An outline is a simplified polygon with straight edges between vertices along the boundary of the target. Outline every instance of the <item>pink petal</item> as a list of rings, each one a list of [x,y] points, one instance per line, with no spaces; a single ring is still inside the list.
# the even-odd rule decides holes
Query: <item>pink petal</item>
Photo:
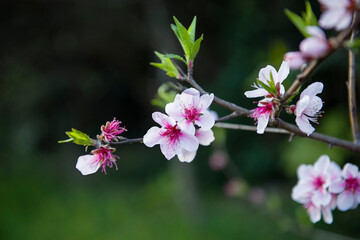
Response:
[[[328,155],[321,155],[318,160],[315,162],[314,166],[314,170],[319,174],[323,174],[328,170],[330,163],[330,159]]]
[[[313,58],[319,58],[323,56],[327,53],[329,49],[327,41],[323,39],[320,39],[316,37],[311,37],[304,39],[300,44],[300,51],[306,56]]]
[[[304,58],[302,53],[298,51],[299,52],[289,52],[284,55],[284,59],[287,63],[288,62],[290,69],[300,69],[302,65],[303,65],[307,62],[306,61]]]
[[[354,203],[354,196],[351,192],[345,191],[341,193],[340,193],[337,198],[337,206],[340,211],[344,211],[348,210],[353,207]]]
[[[184,149],[183,148],[179,154],[178,153],[178,158],[180,162],[186,162],[190,163],[194,159],[196,155],[196,151],[192,152],[187,151]]]
[[[343,170],[342,174],[345,179],[352,178],[357,178],[358,174],[359,171],[357,166],[349,163],[346,163],[343,169]]]
[[[165,112],[171,117],[175,120],[178,121],[184,118],[183,114],[183,110],[177,102],[172,102],[174,103],[168,103],[165,107]]]
[[[190,121],[186,120],[188,119],[184,119],[182,120],[177,123],[179,128],[180,128],[181,131],[185,131],[193,135],[195,134],[195,128],[194,124]]]
[[[296,103],[296,107],[295,112],[294,112],[297,117],[300,117],[306,108],[307,108],[310,101],[310,97],[306,95],[302,97],[300,97],[300,100]]]
[[[257,133],[259,134],[263,134],[265,130],[266,126],[267,127],[269,120],[269,116],[267,115],[263,115],[261,116],[256,120],[258,120],[257,127]]]
[[[297,125],[301,131],[305,133],[309,136],[309,135],[316,129],[311,126],[313,125],[311,125],[306,117],[300,116],[301,117],[296,117],[296,121],[295,119]]]
[[[206,130],[210,129],[214,126],[215,122],[215,120],[211,114],[207,111],[206,111],[194,122],[203,129]]]
[[[314,97],[316,95],[322,92],[323,88],[323,84],[320,82],[315,82],[311,84],[301,93],[300,98],[304,97],[305,95],[309,96],[310,99]]]
[[[100,167],[100,162],[94,162],[95,160],[95,155],[84,155],[79,157],[77,162],[76,167],[81,173],[83,175],[87,175],[95,173]]]
[[[148,147],[152,147],[157,144],[160,144],[161,142],[160,128],[155,126],[151,128],[150,128],[144,136],[143,139],[143,143]]]
[[[212,103],[214,98],[214,94],[211,93],[209,96],[209,94],[205,94],[200,97],[200,99],[197,109],[201,112],[209,108],[211,104]]]
[[[278,72],[278,82],[281,83],[282,83],[284,79],[285,80],[289,73],[289,63],[285,61],[283,61]],[[276,82],[275,83],[276,85]]]
[[[254,90],[248,91],[247,91],[244,93],[247,98],[263,97],[264,96],[269,95],[269,92],[262,88],[259,88]]]
[[[172,118],[160,112],[154,112],[152,115],[153,120],[157,123],[162,126],[174,126],[176,123],[176,121]]]
[[[181,146],[181,148],[183,148],[188,151],[193,152],[197,150],[199,145],[199,142],[197,138],[193,135],[187,132],[183,131],[180,135],[179,138]]]
[[[342,171],[340,167],[334,162],[330,162],[330,166],[329,167],[328,172],[330,176],[330,179],[332,182],[341,178],[342,174]]]
[[[206,146],[210,145],[215,139],[213,132],[210,128],[210,130],[204,130],[201,128],[198,130],[197,130],[195,135],[201,145]]]
[[[324,222],[328,224],[331,224],[333,221],[332,211],[331,211],[330,207],[322,207],[321,210]]]

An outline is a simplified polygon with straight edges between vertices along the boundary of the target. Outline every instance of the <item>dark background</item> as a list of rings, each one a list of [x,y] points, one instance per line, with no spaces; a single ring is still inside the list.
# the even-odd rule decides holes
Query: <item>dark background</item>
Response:
[[[66,139],[65,131],[76,128],[95,138],[101,126],[115,117],[123,122],[128,130],[123,136],[130,138],[142,137],[150,127],[156,125],[151,118],[152,111],[164,111],[149,104],[161,83],[171,80],[162,72],[148,64],[156,60],[153,51],[181,54],[181,49],[170,28],[174,15],[188,27],[194,15],[198,18],[197,37],[204,32],[204,40],[195,63],[194,78],[208,91],[247,108],[254,108],[253,100],[244,98],[244,91],[249,90],[260,69],[271,63],[277,70],[286,51],[296,51],[302,38],[283,13],[285,7],[299,14],[305,7],[302,1],[271,0],[187,1],[104,0],[48,1],[0,1],[0,134],[1,153],[0,184],[0,239],[7,239],[348,239],[343,236],[359,238],[359,210],[344,212],[334,211],[334,223],[329,226],[323,223],[311,224],[302,207],[290,199],[291,188],[296,184],[296,168],[302,163],[314,163],[321,154],[329,154],[330,158],[343,166],[344,162],[358,162],[358,155],[308,139],[294,138],[290,144],[288,136],[269,134],[260,136],[252,132],[215,130],[216,140],[211,147],[200,147],[196,159],[190,164],[180,164],[176,158],[168,161],[162,156],[158,146],[148,148],[141,144],[123,145],[117,148],[119,170],[109,169],[107,176],[100,172],[90,176],[82,176],[75,168],[77,157],[84,154],[84,148],[71,144],[57,144],[58,140]],[[325,85],[323,95],[325,115],[316,127],[318,131],[351,140],[346,101],[347,56],[345,50],[340,50],[320,66],[313,77],[313,81],[322,81]],[[207,163],[210,155],[217,150],[226,151],[232,164],[225,173],[212,171]],[[237,179],[237,197],[228,198],[222,189],[229,179]],[[230,122],[252,124],[252,119],[242,118]],[[297,72],[292,72],[284,84],[289,87]],[[213,106],[220,116],[228,114],[226,110]],[[319,17],[319,2],[310,1]],[[294,123],[294,117],[283,115],[285,119]]]

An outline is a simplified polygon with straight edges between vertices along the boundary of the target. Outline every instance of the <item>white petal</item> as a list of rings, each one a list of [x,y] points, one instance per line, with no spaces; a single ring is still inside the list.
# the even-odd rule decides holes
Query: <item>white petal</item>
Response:
[[[328,155],[321,155],[317,161],[316,161],[314,165],[314,170],[317,172],[315,173],[323,174],[328,170],[330,163],[330,159]]]
[[[337,206],[340,211],[344,211],[348,210],[353,207],[354,201],[354,197],[353,193],[347,191],[343,191],[345,192],[340,193],[337,198]]]
[[[316,26],[310,26],[306,27],[307,34],[308,33],[312,36],[323,39],[326,39],[326,36],[323,30],[320,28]]]
[[[185,131],[193,135],[195,134],[195,127],[193,123],[192,122],[185,119],[182,120],[177,123],[179,128],[181,131]]]
[[[262,115],[262,116],[258,118],[257,129],[257,133],[259,134],[263,134],[265,130],[266,126],[267,127],[269,120],[269,116],[265,115]]]
[[[347,11],[346,14],[344,14],[337,24],[336,23],[335,30],[340,31],[345,29],[349,27],[352,21],[352,12]]]
[[[181,148],[183,148],[188,151],[193,152],[197,150],[199,145],[199,142],[197,138],[193,135],[185,131],[182,131],[179,137]]]
[[[295,186],[292,190],[292,196],[294,200],[298,199],[299,198],[303,198],[308,196],[314,189],[313,184],[310,182],[305,182],[295,185]]]
[[[335,181],[339,179],[341,179],[342,173],[342,171],[340,167],[334,162],[330,162],[330,165],[328,170],[330,177],[330,179],[332,182]]]
[[[84,155],[79,157],[77,162],[76,167],[82,174],[83,175],[87,175],[95,173],[100,167],[100,162],[94,162],[94,155]]]
[[[161,141],[160,128],[155,126],[151,128],[150,128],[144,136],[143,139],[143,143],[148,147],[152,147],[157,144],[160,144]]]
[[[319,20],[319,24],[322,28],[326,29],[330,29],[336,26],[336,25],[346,13],[346,12],[345,8],[331,8],[322,13]]]
[[[269,65],[265,66],[267,67],[261,69],[259,72],[259,80],[263,82],[264,83],[269,86],[269,83],[267,83],[271,80],[270,76],[270,72],[272,74],[275,84],[277,81],[277,72],[273,66]]]
[[[338,180],[331,182],[329,187],[329,191],[332,193],[338,194],[344,191],[345,189],[345,183],[342,179],[338,179]]]
[[[319,221],[321,218],[321,212],[320,208],[313,206],[309,208],[308,207],[308,212],[311,222],[315,223]]]
[[[180,162],[186,162],[190,163],[194,159],[196,155],[196,151],[192,152],[187,151],[184,149],[183,148],[179,154],[178,153],[178,158]]]
[[[300,98],[304,97],[306,95],[310,97],[310,99],[314,97],[316,95],[322,92],[323,88],[323,84],[320,82],[315,82],[311,84],[301,93]]]
[[[298,102],[296,103],[296,107],[295,112],[294,112],[297,117],[300,117],[305,109],[307,108],[310,101],[310,97],[306,95],[302,97],[301,96]]]
[[[201,128],[198,130],[197,130],[195,135],[201,145],[206,146],[211,145],[209,144],[215,140],[215,138],[213,132],[210,128],[210,130],[204,130]]]
[[[176,123],[176,121],[172,118],[160,112],[154,112],[152,115],[153,120],[157,123],[162,126],[174,126]]]
[[[160,144],[160,147],[161,151],[167,160],[169,160],[174,157],[174,156],[180,152],[180,144],[177,140],[176,142],[170,143],[169,142],[167,143]]]
[[[180,105],[184,108],[188,109],[196,107],[199,104],[200,94],[197,90],[193,88],[189,88],[182,92],[180,96]]]
[[[303,114],[307,115],[308,116],[316,116],[321,109],[323,105],[322,99],[317,96],[316,96],[312,98],[311,97],[309,104],[305,110],[304,109]],[[315,119],[314,120],[315,122]]]
[[[209,108],[214,98],[214,94],[205,94],[201,96],[200,99],[197,109],[201,112],[204,111]]]
[[[328,224],[331,224],[333,221],[332,211],[331,211],[330,207],[322,207],[321,210],[324,222]]]
[[[311,165],[307,165],[303,164],[299,166],[297,170],[297,175],[300,181],[301,180],[312,180],[313,176],[313,166]]]
[[[311,125],[306,117],[300,116],[301,117],[296,117],[296,121],[295,119],[297,125],[301,131],[305,133],[309,136],[309,135],[316,129],[311,126],[313,125]]]
[[[206,130],[210,129],[214,126],[215,122],[215,120],[211,114],[207,111],[206,111],[194,122],[203,129]]]
[[[350,163],[346,163],[343,169],[343,170],[342,174],[345,179],[354,178],[355,178],[359,175],[358,174],[359,171],[357,166]]]
[[[348,0],[318,0],[319,2],[327,8],[343,8],[347,6],[349,2]]]
[[[300,69],[302,65],[303,65],[307,62],[306,61],[303,56],[303,54],[299,51],[297,52],[288,52],[284,55],[284,59],[287,63],[288,62],[290,68],[293,69]]]
[[[183,114],[183,110],[177,102],[172,102],[174,103],[168,103],[165,107],[165,112],[171,117],[175,120],[178,121],[182,120],[184,118]]]
[[[317,207],[324,206],[325,206],[329,204],[331,200],[331,194],[325,190],[320,190],[322,189],[314,191],[314,193],[311,198],[311,200]]]
[[[269,95],[269,92],[262,88],[259,88],[254,90],[248,91],[247,91],[244,93],[247,98],[263,97],[264,96]]]
[[[285,80],[289,73],[289,63],[285,61],[283,61],[278,72],[278,82],[282,83],[283,81],[284,80]]]
[[[316,37],[311,37],[304,39],[300,44],[300,50],[305,56],[313,58],[319,58],[323,56],[327,53],[329,49],[328,44],[326,40],[320,39]]]

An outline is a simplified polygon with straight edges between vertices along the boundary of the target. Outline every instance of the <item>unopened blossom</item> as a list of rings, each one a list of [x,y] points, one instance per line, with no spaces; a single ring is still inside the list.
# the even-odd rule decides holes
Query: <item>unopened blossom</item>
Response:
[[[283,61],[278,72],[276,70],[274,67],[269,65],[264,68],[262,68],[259,72],[258,80],[262,82],[264,84],[270,87],[270,82],[274,81],[273,82],[275,86],[277,94],[280,98],[285,92],[285,89],[282,83],[285,80],[289,73],[289,64],[285,61]],[[250,98],[261,97],[276,97],[271,93],[269,92],[260,85],[256,83],[252,86],[257,89],[249,91],[247,91],[244,93],[246,97]]]
[[[317,123],[317,118],[322,116],[320,111],[323,105],[322,99],[315,95],[322,92],[323,88],[323,84],[320,82],[315,82],[307,87],[301,94],[300,98],[296,104],[295,114],[296,116],[296,123],[300,130],[308,135],[310,135],[316,129],[310,124],[309,120],[310,121]]]
[[[311,36],[306,38],[300,43],[300,51],[294,52],[289,52],[284,55],[284,60],[288,62],[291,69],[299,69],[303,65],[308,62],[314,59],[322,57],[331,50],[331,46],[325,35],[324,31],[320,28],[316,26],[309,26],[305,29]]]
[[[213,132],[211,129],[208,130],[201,128],[195,130],[195,136],[196,137],[200,145],[207,146],[209,146],[215,139]],[[178,155],[178,157],[179,161],[184,162],[190,162],[195,158],[197,151],[198,150],[193,151],[189,151],[183,148]]]
[[[182,149],[183,149],[189,152],[194,152],[198,149],[199,143],[198,139],[195,136],[195,129],[189,131],[182,123],[177,122],[172,118],[166,115],[159,112],[154,112],[152,115],[153,120],[159,124],[161,128],[155,126],[149,129],[144,136],[143,140],[144,144],[148,147],[152,147],[159,143],[161,151],[168,160],[174,157],[175,155],[180,154]]]
[[[214,96],[213,94],[203,94],[201,97],[199,91],[193,88],[185,89],[181,94],[176,95],[174,102],[167,104],[165,108],[166,113],[175,120],[186,127],[190,131],[195,131],[195,124],[203,129],[211,129],[215,122],[213,115],[207,110],[211,104],[213,100]]]
[[[106,125],[102,125],[101,128],[101,132],[102,132],[99,138],[104,140],[108,142],[110,142],[117,139],[118,137],[118,135],[122,134],[122,133],[127,130],[123,127],[120,127],[121,121],[117,121],[114,117],[113,121],[109,122],[106,123]]]
[[[351,22],[352,22],[353,14],[356,9],[359,2],[358,0],[318,0],[324,9],[324,11],[320,17],[319,22],[320,26],[326,29],[330,29],[334,28],[335,30],[340,31],[350,26]]]
[[[256,120],[257,128],[257,133],[259,134],[263,134],[268,124],[268,123],[274,112],[274,103],[272,98],[266,98],[258,102],[258,107],[252,110],[252,113],[248,116],[255,119],[253,120]]]
[[[120,158],[117,156],[112,154],[115,150],[115,149],[108,146],[100,146],[100,147],[92,151],[91,150],[92,155],[84,155],[79,157],[77,162],[76,167],[83,175],[88,175],[94,173],[101,167],[102,167],[102,171],[106,174],[106,167],[110,167],[111,168],[114,164],[117,170],[116,158]]]
[[[344,211],[348,210],[352,208],[356,208],[360,202],[360,177],[359,170],[357,166],[349,163],[347,163],[344,167],[340,177],[334,181],[330,185],[330,192],[334,193],[339,194],[337,200],[337,206],[339,210]]]
[[[220,171],[225,169],[228,163],[229,156],[228,155],[225,151],[221,150],[216,150],[218,151],[213,152],[210,157],[209,160],[209,165],[212,170],[216,171]]]

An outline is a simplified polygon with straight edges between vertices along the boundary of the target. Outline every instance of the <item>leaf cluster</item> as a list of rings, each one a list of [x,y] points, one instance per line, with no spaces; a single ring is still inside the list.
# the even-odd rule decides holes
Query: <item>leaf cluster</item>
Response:
[[[58,141],[58,143],[62,143],[73,142],[76,144],[86,146],[92,146],[93,144],[91,141],[90,137],[86,134],[80,131],[73,128],[72,129],[71,131],[67,131],[66,134],[67,135],[69,136],[69,139],[60,141]]]

